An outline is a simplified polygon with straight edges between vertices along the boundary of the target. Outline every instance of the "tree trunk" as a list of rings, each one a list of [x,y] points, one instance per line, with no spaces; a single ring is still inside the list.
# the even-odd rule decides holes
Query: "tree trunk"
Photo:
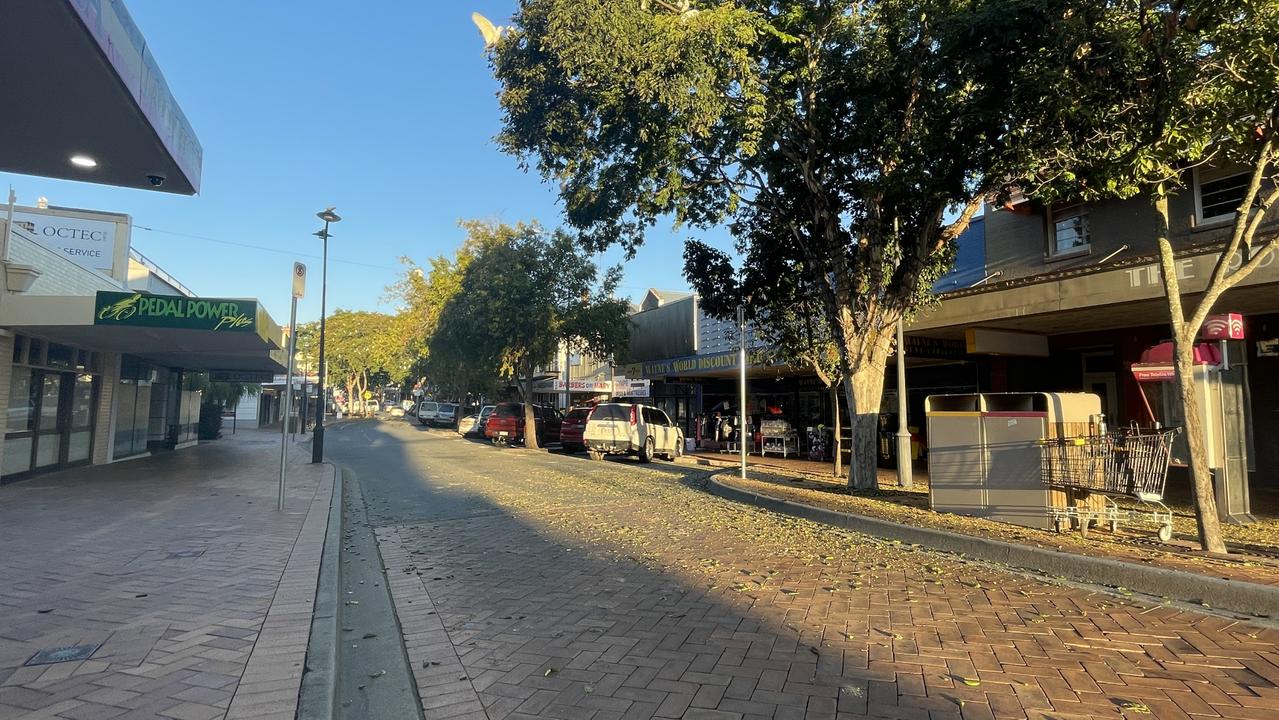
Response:
[[[541,447],[537,436],[536,423],[533,405],[533,365],[530,360],[527,364],[525,377],[526,377],[523,408],[524,408],[524,447],[536,449]]]
[[[856,490],[877,490],[877,469],[879,413],[884,381],[884,368],[882,364],[863,361],[846,374],[844,382],[852,433],[850,460],[848,471],[848,488]]]
[[[1196,517],[1202,549],[1214,553],[1227,553],[1222,537],[1215,495],[1213,479],[1208,460],[1208,453],[1204,440],[1204,422],[1198,394],[1194,390],[1194,369],[1193,359],[1194,337],[1185,338],[1178,335],[1174,337],[1176,376],[1175,393],[1180,404],[1190,456],[1190,470],[1196,509]]]
[[[833,467],[833,477],[843,477],[842,460],[842,436],[841,409],[839,397],[839,388],[835,383],[829,386],[833,411],[833,441],[832,445],[834,458]]]
[[[1166,197],[1160,197],[1154,202],[1157,223],[1156,233],[1161,273],[1173,334],[1175,358],[1174,401],[1180,404],[1190,457],[1191,484],[1196,510],[1196,516],[1202,550],[1223,553],[1227,551],[1221,536],[1211,473],[1208,466],[1207,450],[1204,442],[1203,419],[1197,396],[1194,391],[1194,344],[1200,327],[1188,325],[1181,300],[1180,282],[1173,250],[1168,231],[1169,205]]]

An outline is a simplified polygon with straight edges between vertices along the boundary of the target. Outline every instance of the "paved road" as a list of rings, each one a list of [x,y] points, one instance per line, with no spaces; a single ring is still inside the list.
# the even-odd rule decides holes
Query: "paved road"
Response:
[[[331,435],[332,455],[356,470],[379,543],[426,718],[611,720],[656,717],[708,720],[815,718],[1193,717],[1274,718],[1279,714],[1279,631],[1126,598],[1042,582],[1001,570],[719,500],[700,490],[700,471],[668,464],[592,463],[583,459],[490,447],[394,421],[354,423]]]

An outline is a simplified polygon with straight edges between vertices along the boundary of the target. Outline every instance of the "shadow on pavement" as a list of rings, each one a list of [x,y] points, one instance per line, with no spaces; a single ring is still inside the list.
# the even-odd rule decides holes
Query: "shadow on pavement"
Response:
[[[1115,701],[1174,709],[1182,693],[1209,685],[1253,699],[1276,686],[1254,670],[1279,633],[1037,581],[960,560],[734,504],[697,492],[709,471],[666,463],[645,466],[626,459],[600,463],[565,455],[495,448],[453,437],[422,437],[387,424],[352,425],[334,456],[358,469],[374,521],[391,528],[412,559],[387,571],[419,576],[423,602],[432,602],[466,671],[465,682],[494,719],[511,714],[562,718],[677,717],[692,708],[763,717],[862,715],[899,718],[981,716],[1038,710],[1112,715]],[[1220,668],[1221,654],[1236,658]]]

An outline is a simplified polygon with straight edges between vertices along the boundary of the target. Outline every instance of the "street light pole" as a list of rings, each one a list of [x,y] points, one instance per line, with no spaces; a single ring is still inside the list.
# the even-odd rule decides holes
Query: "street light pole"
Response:
[[[323,242],[321,293],[321,324],[317,388],[318,392],[316,406],[316,422],[313,435],[312,463],[323,463],[324,441],[324,417],[326,409],[325,391],[326,373],[325,340],[326,299],[327,283],[327,243],[330,236],[329,225],[340,221],[341,217],[336,214],[332,206],[316,214],[325,223],[324,229],[315,233]]]
[[[740,344],[739,355],[739,396],[740,414],[739,423],[740,475],[743,480],[747,478],[747,440],[749,432],[747,421],[746,342],[745,306],[739,305],[737,314]]]

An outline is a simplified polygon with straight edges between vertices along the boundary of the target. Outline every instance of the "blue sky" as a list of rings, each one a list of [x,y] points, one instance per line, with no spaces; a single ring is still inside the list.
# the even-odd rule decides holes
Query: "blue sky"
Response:
[[[492,139],[501,126],[496,87],[469,14],[476,9],[503,25],[516,7],[513,1],[354,3],[347,0],[223,0],[195,3],[166,0],[124,0],[205,149],[201,195],[190,197],[0,173],[0,185],[14,185],[21,204],[30,205],[41,195],[55,205],[129,213],[135,222],[132,244],[202,296],[259,297],[278,322],[288,322],[289,270],[294,259],[308,263],[313,280],[299,308],[300,321],[319,317],[319,240],[310,235],[321,226],[314,213],[332,204],[343,217],[330,242],[329,308],[392,309],[383,289],[400,273],[400,255],[424,264],[429,256],[452,253],[462,239],[457,219],[537,220],[555,226],[561,214],[552,188],[517,167],[516,159],[499,152]],[[623,293],[638,298],[646,288],[682,289],[682,240],[704,233],[659,225],[626,270]],[[726,235],[715,231],[710,238],[726,246]],[[621,259],[613,252],[601,258],[604,265]]]

